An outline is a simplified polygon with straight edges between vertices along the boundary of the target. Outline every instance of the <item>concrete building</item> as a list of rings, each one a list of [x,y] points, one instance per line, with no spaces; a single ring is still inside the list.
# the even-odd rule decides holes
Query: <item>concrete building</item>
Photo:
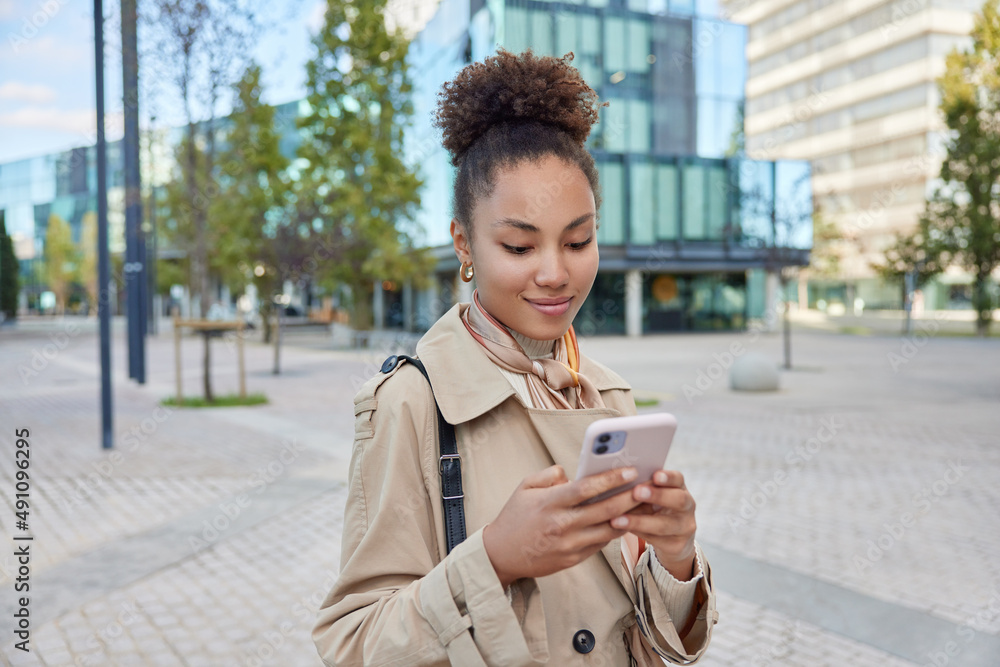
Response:
[[[943,155],[943,122],[938,111],[939,95],[935,81],[943,72],[946,53],[968,44],[974,14],[982,3],[976,0],[862,0],[847,2],[824,0],[728,0],[722,12],[732,20],[748,26],[745,137],[747,155],[760,159],[797,159],[811,162],[814,197],[822,217],[835,224],[841,238],[830,249],[840,257],[839,277],[810,277],[800,290],[800,304],[814,306],[819,302],[852,304],[857,297],[871,307],[900,308],[901,288],[878,281],[870,263],[879,260],[896,232],[912,230],[936,178]],[[962,307],[968,278],[948,273],[924,290],[925,305],[930,308]]]

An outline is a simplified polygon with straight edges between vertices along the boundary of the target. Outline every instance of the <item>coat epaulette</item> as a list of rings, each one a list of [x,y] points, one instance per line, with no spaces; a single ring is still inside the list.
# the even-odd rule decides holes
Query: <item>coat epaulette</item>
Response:
[[[405,359],[400,358],[395,355],[390,355],[380,367],[380,371],[366,381],[360,388],[354,398],[355,430],[355,439],[374,436],[374,431],[370,419],[371,414],[376,408],[378,403],[376,394],[380,386],[399,371],[404,364]]]

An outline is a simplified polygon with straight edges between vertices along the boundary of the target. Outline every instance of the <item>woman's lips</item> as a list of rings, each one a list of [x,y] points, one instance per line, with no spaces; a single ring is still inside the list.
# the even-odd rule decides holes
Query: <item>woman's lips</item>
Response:
[[[526,299],[533,307],[543,314],[551,316],[560,316],[567,312],[572,298],[569,297],[561,299],[542,299],[536,300]]]

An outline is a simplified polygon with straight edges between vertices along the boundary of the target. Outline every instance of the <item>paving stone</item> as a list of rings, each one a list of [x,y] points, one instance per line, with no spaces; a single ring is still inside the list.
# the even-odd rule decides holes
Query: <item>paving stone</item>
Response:
[[[170,337],[151,338],[146,387],[116,380],[114,453],[98,447],[96,338],[82,333],[30,384],[0,385],[0,422],[32,428],[32,527],[39,549],[32,565],[38,581],[108,547],[142,543],[141,560],[174,546],[141,540],[190,517],[225,518],[223,504],[246,492],[258,508],[281,483],[328,482],[326,490],[295,503],[294,512],[265,515],[242,531],[225,529],[200,550],[182,544],[177,558],[121,585],[110,571],[101,593],[80,598],[75,607],[33,629],[37,657],[0,647],[4,664],[46,664],[240,665],[262,652],[265,665],[321,667],[309,635],[311,622],[294,613],[299,603],[314,611],[336,575],[353,423],[353,377],[367,378],[387,355],[290,348],[283,351],[284,376],[270,376],[271,348],[247,345],[250,390],[265,390],[272,403],[245,409],[163,411],[157,401],[173,391]],[[796,332],[796,371],[782,372],[780,392],[735,395],[722,380],[694,395],[684,389],[735,340],[778,361],[781,337],[761,336],[751,343],[745,334],[650,336],[639,341],[610,338],[581,339],[582,350],[622,374],[637,389],[669,397],[657,407],[677,414],[680,425],[669,463],[684,474],[699,504],[699,539],[779,567],[974,628],[989,637],[1000,635],[1000,458],[995,439],[1000,386],[991,370],[1000,367],[1000,347],[993,341],[934,338],[895,373],[885,358],[901,344],[897,336],[852,337]],[[717,572],[721,619],[705,665],[912,665],[898,657],[726,594],[724,572]],[[0,373],[17,378],[16,366],[31,355],[31,339],[0,339]],[[199,340],[184,339],[185,371],[190,382],[198,375]],[[15,472],[11,457],[0,457],[0,487],[9,489]],[[231,391],[236,379],[219,362],[218,391]],[[279,457],[291,438],[301,447],[287,466]],[[253,494],[270,465],[278,474],[261,495]],[[884,543],[878,558],[865,561],[868,543]],[[125,367],[121,337],[115,344],[115,369]],[[0,558],[0,577],[6,586],[12,564]],[[915,519],[900,535],[897,526],[906,512]],[[274,632],[283,637],[276,650],[267,641]],[[0,535],[10,538],[8,523],[0,520]],[[102,641],[120,628],[118,640]]]

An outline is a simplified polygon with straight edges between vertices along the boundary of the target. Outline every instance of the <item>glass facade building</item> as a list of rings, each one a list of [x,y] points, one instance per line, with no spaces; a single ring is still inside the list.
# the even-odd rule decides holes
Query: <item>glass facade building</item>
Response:
[[[424,180],[419,218],[424,235],[418,240],[438,258],[434,286],[422,291],[389,284],[376,286],[376,322],[384,327],[424,330],[456,300],[469,300],[469,285],[461,283],[449,231],[454,170],[431,122],[441,85],[468,63],[484,59],[499,47],[518,52],[530,47],[538,54],[561,56],[572,51],[574,64],[607,105],[588,141],[600,174],[603,195],[598,236],[601,260],[595,287],[575,322],[581,334],[643,333],[679,330],[739,329],[765,313],[765,271],[807,263],[812,240],[812,200],[808,162],[751,160],[741,156],[747,27],[713,19],[699,3],[661,0],[582,0],[573,3],[532,0],[442,0],[433,18],[415,37],[410,49],[414,121],[406,136],[406,157]],[[21,258],[23,276],[35,275],[27,265],[40,257],[50,214],[64,217],[79,242],[83,216],[96,209],[94,151],[92,147],[0,165],[0,204]],[[108,144],[110,244],[113,253],[124,250],[124,214],[120,145]],[[160,133],[150,162],[149,141],[143,140],[143,174],[159,186],[172,176],[172,148],[181,138],[180,128]],[[293,102],[276,108],[283,153],[292,157],[299,140],[294,122],[305,102]]]
[[[535,0],[443,0],[437,13],[410,46],[415,88],[416,126],[410,138],[409,153],[426,183],[420,220],[439,259],[441,291],[418,299],[418,312],[429,303],[440,307],[417,317],[421,325],[433,320],[442,306],[463,296],[448,232],[453,170],[431,121],[439,88],[469,62],[481,60],[501,47],[516,53],[531,48],[536,54],[560,56],[573,51],[573,65],[607,103],[588,141],[600,173],[603,197],[598,238],[601,249],[600,275],[575,325],[581,333],[620,333],[739,328],[764,311],[763,272],[783,265],[807,263],[812,240],[812,207],[809,164],[799,161],[755,161],[741,158],[747,27],[700,15],[694,3],[650,0],[594,0],[570,3]]]
[[[97,216],[96,147],[88,146],[0,164],[0,211],[4,212],[6,230],[13,240],[20,266],[22,307],[36,308],[38,294],[43,289],[37,268],[44,256],[45,239],[51,217],[56,215],[68,223],[74,243],[80,244],[85,215]],[[125,250],[124,178],[122,141],[109,141],[106,146],[109,250],[112,256],[123,255]],[[144,132],[141,140],[140,159],[145,189],[152,183],[158,190],[173,177],[174,148],[182,139],[184,128],[169,128],[152,133]],[[275,107],[275,122],[281,137],[281,151],[293,157],[299,142],[295,121],[300,112],[301,102],[292,102]],[[159,259],[172,259],[184,255],[182,251],[159,244],[157,252]],[[220,132],[224,133],[228,119],[216,119]],[[116,281],[112,280],[111,290],[115,289]]]

